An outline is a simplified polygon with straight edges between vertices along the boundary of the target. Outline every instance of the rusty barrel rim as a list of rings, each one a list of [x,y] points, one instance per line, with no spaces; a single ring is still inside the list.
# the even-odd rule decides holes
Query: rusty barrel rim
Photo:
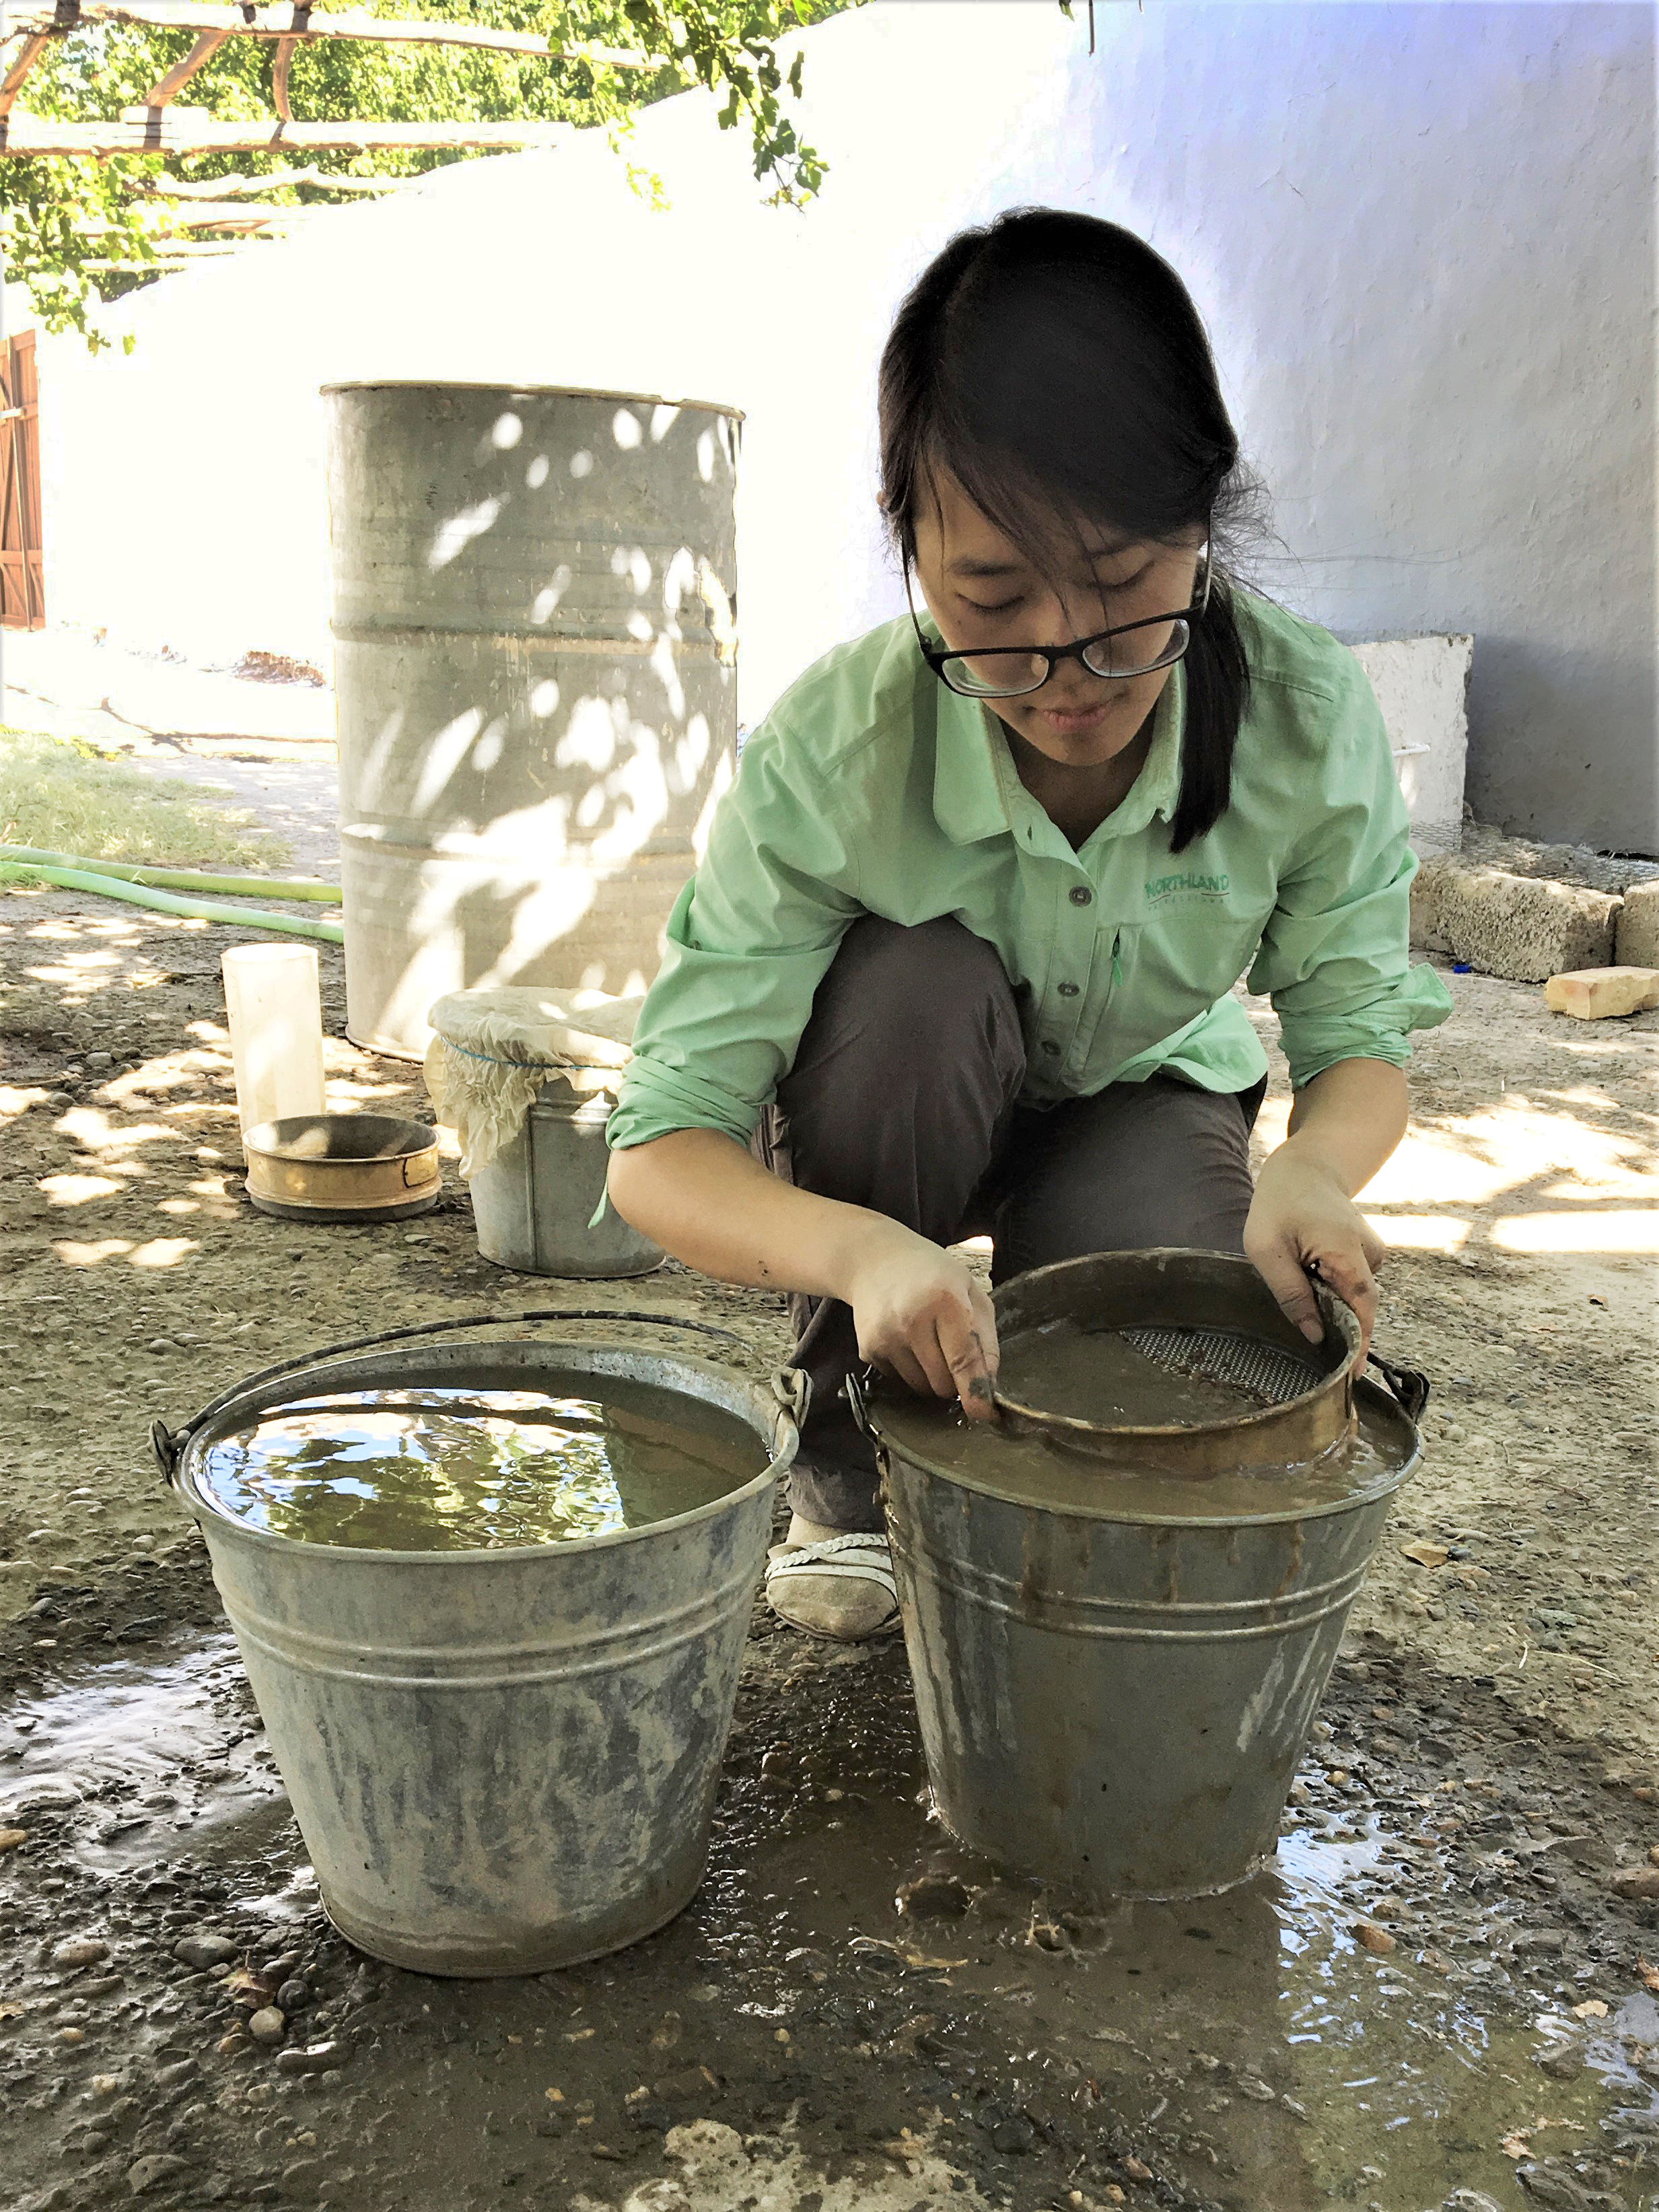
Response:
[[[463,1363],[460,1356],[445,1363],[440,1353],[496,1356],[525,1350],[551,1356],[532,1362],[502,1359],[503,1364],[614,1376],[672,1389],[674,1376],[689,1376],[714,1388],[684,1393],[744,1419],[771,1453],[767,1464],[756,1476],[699,1506],[661,1520],[550,1543],[471,1549],[401,1549],[322,1544],[258,1528],[228,1510],[198,1479],[207,1454],[227,1433],[262,1412],[327,1389],[356,1386],[420,1388],[418,1383],[390,1384],[384,1354],[356,1359],[328,1359],[238,1392],[218,1405],[210,1423],[188,1435],[173,1478],[191,1516],[240,1542],[319,1563],[428,1566],[455,1572],[573,1557],[678,1532],[723,1514],[775,1485],[794,1461],[799,1431],[785,1410],[753,1379],[691,1356],[651,1352],[620,1341],[521,1339],[452,1344],[405,1363],[416,1373]],[[760,1423],[762,1413],[771,1420],[770,1437]],[[640,1375],[642,1364],[665,1372]]]
[[[377,378],[328,381],[317,388],[322,395],[388,391],[426,390],[436,394],[489,392],[505,396],[550,397],[668,407],[718,414],[737,422],[746,421],[745,410],[731,404],[688,397],[679,398],[641,392],[597,387],[496,380]]]

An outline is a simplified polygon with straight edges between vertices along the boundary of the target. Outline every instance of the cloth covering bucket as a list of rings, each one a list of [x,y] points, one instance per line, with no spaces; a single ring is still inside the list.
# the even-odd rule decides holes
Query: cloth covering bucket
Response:
[[[1345,1626],[1395,1492],[1420,1455],[1415,1422],[1393,1395],[1369,1380],[1343,1377],[1374,1471],[1339,1502],[1275,1508],[1275,1478],[1262,1479],[1259,1508],[1205,1514],[1201,1476],[1171,1476],[1188,1493],[1169,1514],[1114,1507],[1111,1471],[1081,1454],[1090,1503],[1056,1510],[1008,1497],[949,1462],[955,1420],[886,1383],[850,1389],[877,1448],[896,1578],[933,1801],[958,1839],[1004,1865],[1094,1896],[1173,1899],[1219,1893],[1247,1879],[1273,1856],[1285,1801]],[[1152,1258],[1237,1271],[1240,1327],[1297,1340],[1245,1261],[1174,1254],[1103,1255],[1039,1272],[1046,1277],[1075,1267],[1093,1289],[1113,1263]],[[1030,1297],[1034,1274],[998,1292],[1000,1326],[1010,1299]],[[1132,1317],[1146,1313],[1140,1285]]]
[[[223,1394],[179,1435],[155,1434],[157,1454],[206,1539],[215,1577],[331,1920],[359,1948],[403,1967],[455,1977],[529,1973],[574,1963],[639,1940],[679,1912],[699,1885],[750,1610],[769,1541],[775,1482],[794,1457],[800,1400],[792,1376],[766,1386],[709,1361],[614,1341],[409,1342],[477,1322],[398,1333],[266,1371]],[[201,1486],[207,1449],[218,1438],[299,1395],[449,1383],[604,1398],[608,1376],[652,1384],[720,1408],[750,1425],[774,1455],[765,1471],[728,1495],[665,1522],[555,1545],[471,1552],[390,1552],[307,1544],[250,1527],[230,1516]],[[608,1314],[504,1317],[656,1322],[665,1316]]]

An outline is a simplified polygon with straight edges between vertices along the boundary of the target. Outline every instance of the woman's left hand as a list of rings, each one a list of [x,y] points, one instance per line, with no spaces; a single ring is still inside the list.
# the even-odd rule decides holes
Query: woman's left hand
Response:
[[[1244,1249],[1288,1317],[1314,1342],[1324,1335],[1308,1270],[1316,1267],[1322,1280],[1352,1309],[1360,1324],[1362,1364],[1377,1319],[1377,1276],[1387,1250],[1328,1164],[1300,1153],[1293,1137],[1268,1158],[1261,1172],[1244,1233]]]

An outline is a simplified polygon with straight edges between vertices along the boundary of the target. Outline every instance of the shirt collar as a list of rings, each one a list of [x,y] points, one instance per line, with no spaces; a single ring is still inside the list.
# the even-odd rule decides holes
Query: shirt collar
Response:
[[[1006,742],[992,708],[951,690],[931,674],[938,711],[933,814],[952,843],[965,844],[1012,831],[1008,805],[999,768],[1005,764],[1011,781],[1017,781]],[[1130,792],[1095,834],[1099,838],[1133,835],[1146,828],[1156,815],[1171,820],[1178,799],[1185,716],[1185,671],[1177,661],[1155,708],[1152,739],[1145,764]]]

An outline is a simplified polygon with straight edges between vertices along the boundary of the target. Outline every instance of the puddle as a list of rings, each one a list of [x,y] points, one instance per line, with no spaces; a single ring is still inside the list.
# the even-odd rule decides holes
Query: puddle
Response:
[[[265,1751],[264,1735],[247,1691],[234,1638],[222,1632],[160,1662],[124,1657],[79,1670],[46,1695],[17,1699],[0,1722],[0,1823],[24,1822],[45,1811],[70,1815],[75,1857],[93,1872],[112,1873],[203,1849],[214,1832],[286,1803]]]
[[[834,1832],[767,1838],[758,1821],[720,1877],[720,1914],[732,1937],[795,1956],[801,1999],[813,1970],[870,1936],[865,1970],[895,1978],[913,2003],[921,2036],[950,2050],[952,2018],[979,2006],[1003,2028],[1002,2106],[1050,2085],[1074,2103],[1110,2107],[1231,2205],[1255,2212],[1310,2212],[1335,2202],[1398,2212],[1436,2212],[1454,2189],[1486,2191],[1501,2208],[1581,2198],[1520,2196],[1516,2159],[1603,2159],[1612,2195],[1582,2199],[1659,2212],[1659,2047],[1649,2050],[1645,2081],[1632,2062],[1636,2046],[1659,2046],[1659,1999],[1639,1994],[1583,2022],[1569,2008],[1589,1993],[1577,1987],[1533,2019],[1479,1988],[1484,1960],[1513,1924],[1449,1892],[1421,1824],[1367,1814],[1300,1821],[1283,1836],[1274,1868],[1226,1896],[1173,1904],[1081,1908],[1011,1880],[956,1846],[929,1811],[921,1761],[911,1759],[906,1796],[850,1790],[822,1807]],[[1395,1895],[1412,1902],[1389,1923],[1398,1948],[1380,1956],[1361,1945],[1355,1923]],[[967,1893],[967,1911],[921,1917],[895,1911],[896,1895],[924,1878],[937,1898]],[[1566,2080],[1540,2071],[1534,2054],[1567,2039],[1585,2062]],[[1420,1923],[1438,1909],[1462,1923],[1443,1954]],[[973,2102],[945,2060],[945,2112]],[[805,1778],[816,1761],[805,1729],[791,1740]]]
[[[1008,1879],[954,1845],[928,1810],[902,1652],[808,1652],[778,1638],[751,1648],[708,1880],[690,1909],[657,1939],[568,1973],[479,1985],[394,1976],[356,2087],[389,2112],[420,2109],[437,2181],[465,2182],[462,2143],[495,2111],[544,2114],[550,2079],[601,2122],[645,2081],[707,2057],[724,2084],[723,2122],[829,2128],[830,2143],[866,2137],[872,2099],[926,2134],[938,2155],[1011,2207],[1068,2202],[1037,2179],[1036,2157],[1124,2160],[1104,2172],[1156,2173],[1163,2203],[1270,2212],[1437,2212],[1455,2189],[1484,2191],[1504,2212],[1541,2203],[1659,2211],[1659,2002],[1608,1972],[1607,2016],[1573,2017],[1586,1990],[1582,1969],[1540,2013],[1518,2008],[1498,1959],[1517,1928],[1512,1899],[1475,1899],[1453,1881],[1437,1825],[1445,1800],[1427,1795],[1297,1814],[1272,1871],[1222,1899],[1093,1909]],[[41,1887],[92,1879],[109,1926],[126,1925],[125,1985],[160,2035],[178,2033],[177,1963],[141,1948],[155,1891],[216,1897],[210,1917],[179,1907],[167,1923],[247,1930],[250,1948],[323,1941],[316,1887],[252,1711],[232,1638],[219,1632],[148,1662],[117,1656],[0,1717],[0,1820],[37,1802],[63,1842]],[[1600,2161],[1590,2193],[1524,2196],[1516,2175],[1519,2160]],[[1534,2057],[1569,2038],[1583,2059],[1562,2076],[1540,2070]],[[684,2017],[685,2054],[653,2061],[664,2021]],[[1362,1948],[1359,1920],[1396,1932],[1392,1953]]]

